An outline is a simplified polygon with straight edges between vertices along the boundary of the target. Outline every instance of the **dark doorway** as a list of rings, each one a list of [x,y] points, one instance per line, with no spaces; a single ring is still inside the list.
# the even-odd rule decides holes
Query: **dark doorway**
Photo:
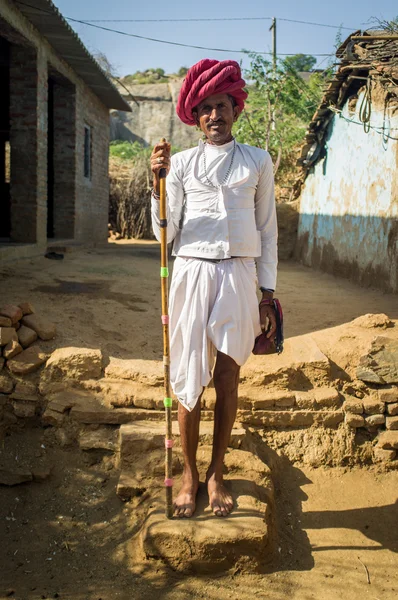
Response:
[[[47,144],[48,142],[47,165],[47,238],[54,238],[54,182],[55,178],[54,169],[54,81],[50,78],[48,81],[48,137]]]
[[[4,38],[0,37],[0,240],[8,240],[10,236],[11,223],[10,220],[10,163],[11,158],[10,139],[10,120],[9,116],[10,110],[10,51],[9,44]]]

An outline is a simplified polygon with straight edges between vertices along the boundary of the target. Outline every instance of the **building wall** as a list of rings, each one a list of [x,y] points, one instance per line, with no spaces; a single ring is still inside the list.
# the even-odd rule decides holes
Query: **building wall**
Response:
[[[390,139],[384,143],[381,135],[373,129],[366,133],[362,125],[350,123],[336,115],[330,124],[326,144],[326,157],[317,163],[307,176],[300,199],[300,214],[296,255],[304,264],[349,278],[363,285],[375,286],[383,289],[398,292],[398,142]],[[383,123],[383,103],[372,105],[371,125],[381,127]],[[346,103],[343,112],[344,117],[359,122],[359,108],[363,99],[360,93],[354,113],[349,111]],[[398,112],[390,110],[391,137],[398,137]]]
[[[47,242],[47,89],[48,74],[55,72],[67,81],[71,92],[68,100],[67,93],[55,109],[59,134],[54,143],[57,153],[58,182],[54,187],[58,200],[54,213],[55,236],[60,237],[69,237],[84,243],[107,242],[108,206],[109,199],[108,176],[109,111],[96,96],[19,11],[13,3],[6,0],[0,0],[0,34],[10,40],[14,57],[11,64],[12,96],[15,105],[10,108],[13,115],[11,126],[14,138],[14,148],[11,143],[12,187],[12,242],[32,242],[44,247]],[[84,177],[84,122],[92,126],[92,181],[87,181]],[[75,113],[74,131],[69,131],[64,138],[66,146],[62,149],[62,127],[71,122],[71,112]],[[71,209],[75,211],[73,227],[63,227],[64,216],[68,215],[68,223]],[[74,168],[71,168],[71,158],[66,149],[74,144]],[[29,148],[22,149],[22,136],[29,142]],[[18,54],[25,57],[20,60]]]

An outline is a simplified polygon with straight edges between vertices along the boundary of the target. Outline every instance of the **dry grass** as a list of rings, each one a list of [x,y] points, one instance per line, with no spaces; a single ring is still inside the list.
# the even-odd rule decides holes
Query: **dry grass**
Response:
[[[154,237],[151,227],[150,197],[151,175],[148,157],[138,157],[133,160],[127,160],[111,157],[109,169],[110,179],[110,194],[109,221],[113,231],[117,233],[123,238],[147,239]]]

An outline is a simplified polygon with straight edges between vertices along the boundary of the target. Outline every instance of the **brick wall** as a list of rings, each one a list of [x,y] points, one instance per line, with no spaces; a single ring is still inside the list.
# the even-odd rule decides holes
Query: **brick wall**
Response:
[[[71,238],[86,244],[107,242],[107,232],[109,192],[108,173],[109,111],[61,57],[57,55],[49,44],[11,2],[0,0],[0,34],[11,42],[11,133],[11,233],[13,241],[38,244],[43,247],[47,242],[47,179],[48,75],[56,74],[59,81],[54,88],[54,234],[58,238]],[[90,181],[84,177],[84,123],[92,128],[92,176]]]

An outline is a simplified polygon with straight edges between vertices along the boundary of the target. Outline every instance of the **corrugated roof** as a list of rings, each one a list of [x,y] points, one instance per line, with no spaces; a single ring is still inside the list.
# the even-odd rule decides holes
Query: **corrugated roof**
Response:
[[[18,9],[48,41],[54,49],[73,69],[107,107],[124,111],[131,111],[131,107],[122,97],[116,88],[86,48],[80,39],[53,3],[49,0],[13,0]]]

